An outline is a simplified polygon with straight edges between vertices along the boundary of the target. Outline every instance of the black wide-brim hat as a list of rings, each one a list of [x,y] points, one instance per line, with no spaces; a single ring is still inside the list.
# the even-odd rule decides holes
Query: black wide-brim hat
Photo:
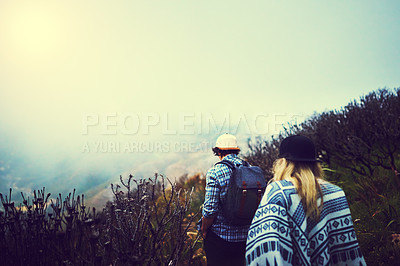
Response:
[[[307,137],[299,135],[296,135],[285,138],[281,143],[279,149],[279,158],[284,158],[291,161],[300,162],[317,162],[315,145],[312,140]]]

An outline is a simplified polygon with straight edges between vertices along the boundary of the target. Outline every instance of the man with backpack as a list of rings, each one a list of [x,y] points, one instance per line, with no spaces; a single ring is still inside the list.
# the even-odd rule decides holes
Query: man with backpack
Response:
[[[260,201],[266,186],[264,177],[260,168],[250,166],[249,164],[238,157],[240,150],[237,144],[236,137],[230,134],[224,134],[217,138],[215,147],[212,149],[215,155],[219,157],[220,161],[206,173],[206,190],[202,213],[201,230],[204,240],[204,248],[206,255],[208,265],[244,265],[246,242],[249,226]]]

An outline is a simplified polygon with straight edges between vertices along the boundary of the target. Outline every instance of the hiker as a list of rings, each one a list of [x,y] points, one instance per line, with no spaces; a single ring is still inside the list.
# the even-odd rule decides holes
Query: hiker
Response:
[[[222,213],[222,202],[226,200],[227,188],[232,170],[226,165],[218,162],[214,167],[209,170],[206,175],[206,187],[205,200],[203,206],[201,224],[201,230],[204,241],[204,248],[207,260],[207,265],[244,265],[245,250],[247,234],[250,223],[247,225],[236,226],[231,224]],[[236,137],[230,134],[224,134],[218,137],[215,147],[212,149],[214,153],[222,161],[228,161],[233,163],[237,166],[241,165],[245,162],[238,157],[240,150],[237,144]]]
[[[281,143],[279,150],[279,158],[274,163],[273,170],[274,176],[267,188],[249,229],[246,250],[246,265],[366,265],[357,240],[353,226],[353,222],[345,195],[342,189],[323,180],[323,171],[320,164],[317,160],[314,143],[307,137],[296,135],[284,139]]]

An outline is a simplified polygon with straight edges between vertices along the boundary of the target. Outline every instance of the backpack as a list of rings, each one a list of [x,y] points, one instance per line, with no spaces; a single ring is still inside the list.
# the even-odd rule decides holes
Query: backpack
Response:
[[[232,162],[224,160],[217,163],[218,164],[223,164],[229,167],[232,171],[225,201],[222,205],[223,216],[228,220],[230,224],[239,226],[250,225],[267,186],[262,169],[256,166],[250,166],[248,162],[243,161],[243,165],[237,166]]]

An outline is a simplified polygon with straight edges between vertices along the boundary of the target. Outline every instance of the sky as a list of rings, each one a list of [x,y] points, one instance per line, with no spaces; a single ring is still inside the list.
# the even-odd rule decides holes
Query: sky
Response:
[[[231,1],[0,1],[0,147],[1,157],[0,177],[5,185],[26,191],[41,183],[69,187],[77,183],[85,192],[96,184],[108,184],[109,178],[133,171],[149,174],[158,171],[176,175],[189,171],[205,171],[215,160],[209,150],[218,135],[227,131],[237,133],[241,146],[245,150],[245,140],[250,136],[266,137],[278,133],[283,124],[292,121],[302,121],[314,113],[338,109],[355,99],[380,88],[400,87],[400,5],[398,1]]]

